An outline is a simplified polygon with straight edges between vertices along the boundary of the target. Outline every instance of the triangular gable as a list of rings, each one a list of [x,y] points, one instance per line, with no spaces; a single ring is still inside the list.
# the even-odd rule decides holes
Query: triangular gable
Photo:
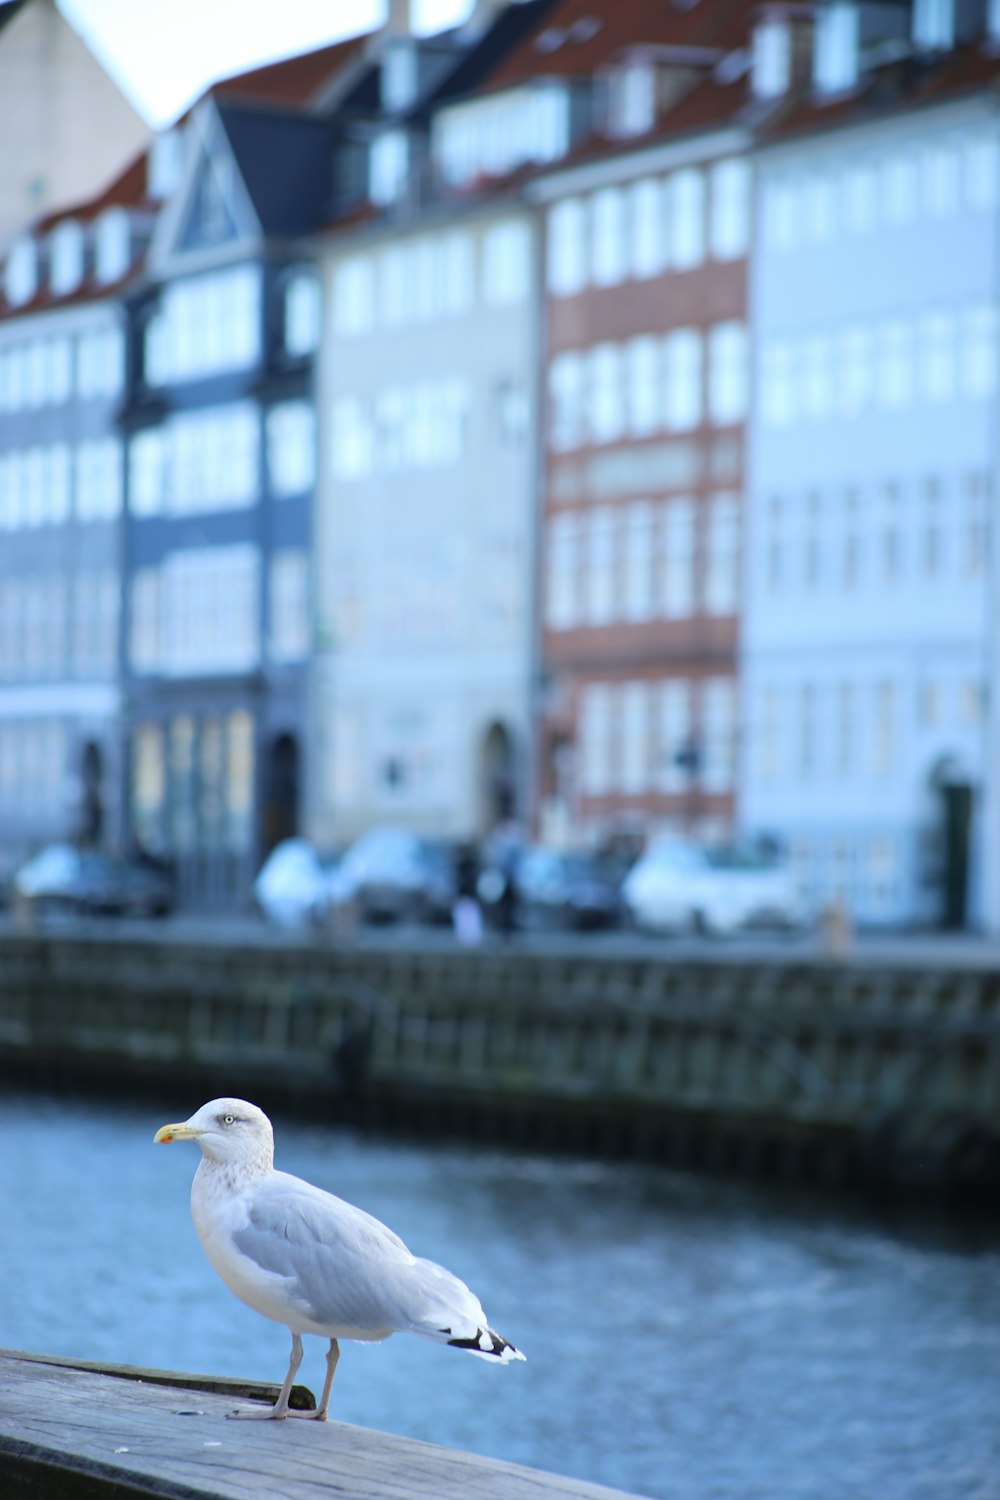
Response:
[[[149,264],[155,275],[181,268],[181,262],[208,260],[216,253],[239,246],[249,249],[258,246],[262,238],[262,228],[226,133],[221,124],[215,102],[209,97],[197,105],[186,126],[186,159],[179,184],[159,218],[150,251]]]

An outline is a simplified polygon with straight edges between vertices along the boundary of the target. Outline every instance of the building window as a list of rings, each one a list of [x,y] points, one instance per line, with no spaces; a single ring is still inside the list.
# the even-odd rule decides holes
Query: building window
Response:
[[[761,397],[762,419],[766,425],[778,428],[787,427],[794,422],[796,414],[796,375],[794,354],[791,346],[783,342],[775,342],[764,346],[761,359]]]
[[[924,398],[933,403],[941,403],[950,400],[954,394],[956,354],[955,345],[955,320],[950,314],[939,312],[924,316],[920,321],[919,339],[920,377]]]
[[[715,259],[725,261],[737,259],[746,254],[749,241],[751,173],[749,164],[745,160],[732,159],[714,164],[711,171],[710,206],[710,250]]]
[[[372,203],[381,207],[387,207],[401,200],[409,180],[410,162],[409,139],[403,130],[389,130],[377,137],[371,144],[369,167],[369,196]]]
[[[671,253],[669,258],[672,269],[679,271],[691,269],[701,264],[705,256],[706,209],[705,200],[705,178],[700,170],[692,168],[675,172],[669,180],[669,221],[671,229]]]
[[[706,612],[711,615],[727,615],[735,613],[738,608],[740,568],[739,513],[738,500],[736,495],[718,495],[709,504],[707,560],[704,603]]]
[[[343,337],[361,336],[371,331],[375,321],[375,269],[372,257],[356,256],[342,262],[334,269],[332,292],[332,319],[335,333]]]
[[[315,447],[315,415],[311,404],[305,401],[288,401],[272,407],[266,417],[266,433],[269,475],[272,493],[280,498],[309,492],[315,481],[316,462]]]
[[[702,335],[696,329],[680,329],[666,336],[664,343],[664,358],[666,426],[673,431],[690,431],[701,424],[703,413]]]
[[[134,672],[140,675],[160,670],[161,660],[160,574],[157,568],[136,570],[131,581],[129,651],[130,662]]]
[[[730,425],[743,421],[746,415],[748,399],[748,346],[746,328],[742,322],[730,321],[717,324],[709,333],[709,362],[708,405],[711,420],[718,425]]]
[[[694,602],[695,548],[695,506],[690,500],[675,500],[667,503],[664,509],[663,550],[663,610],[666,618],[686,618],[692,614]]]
[[[587,209],[582,199],[568,198],[552,206],[548,215],[547,264],[547,282],[549,291],[556,296],[575,295],[584,289],[587,281]]]
[[[622,375],[622,352],[618,344],[604,343],[592,347],[588,361],[588,379],[587,400],[589,433],[594,442],[603,443],[614,441],[621,436],[624,428],[624,395]]]
[[[640,279],[656,276],[663,271],[666,258],[664,200],[663,188],[658,179],[645,178],[633,183],[629,190],[631,226],[627,247],[631,257],[630,269],[633,276]]]
[[[736,746],[735,703],[735,691],[732,679],[718,677],[709,679],[702,685],[701,694],[702,763],[701,781],[705,791],[713,793],[726,793],[732,790],[735,777]]]
[[[646,791],[649,781],[650,726],[649,722],[650,700],[649,687],[644,681],[626,682],[621,691],[621,765],[620,788],[623,793],[635,795]]]
[[[924,516],[923,539],[923,569],[925,577],[929,580],[938,578],[942,571],[941,494],[941,485],[936,479],[928,479],[923,486],[923,506]]]
[[[805,583],[810,590],[815,590],[821,582],[822,536],[822,504],[819,494],[812,493],[806,499],[806,524],[803,574]]]
[[[661,792],[668,795],[676,795],[684,792],[690,784],[691,772],[684,762],[690,749],[693,735],[691,688],[687,681],[671,680],[662,683],[659,693],[658,773],[658,785]]]
[[[980,399],[993,396],[997,382],[997,346],[998,332],[996,307],[990,304],[982,304],[968,310],[963,316],[962,362],[962,386],[966,395]]]
[[[884,487],[882,494],[882,537],[881,553],[883,581],[887,584],[898,583],[901,569],[900,554],[900,509],[898,488],[894,485],[889,484]]]
[[[593,796],[604,795],[612,789],[614,774],[613,714],[610,688],[605,684],[591,683],[582,690],[580,715],[582,752],[581,780],[583,793]]]
[[[286,352],[292,357],[302,357],[312,354],[318,346],[320,329],[320,288],[315,274],[311,272],[297,273],[288,283],[284,295],[284,344]]]
[[[851,489],[844,497],[841,582],[845,592],[851,592],[859,585],[860,573],[859,507],[857,493]]]
[[[629,506],[625,512],[623,575],[623,612],[626,619],[633,621],[642,621],[650,618],[654,611],[654,516],[652,508],[647,502],[638,502]]]
[[[617,593],[616,522],[615,512],[609,507],[601,507],[590,514],[586,534],[587,621],[591,625],[603,625],[613,621],[617,612]]]
[[[76,390],[81,399],[118,396],[124,381],[124,340],[121,330],[116,328],[105,328],[88,331],[78,339],[76,351]]]
[[[819,91],[830,94],[854,88],[858,80],[859,58],[859,7],[855,0],[835,0],[821,7],[816,12],[815,27],[813,81]]]
[[[613,68],[607,78],[608,133],[613,137],[622,138],[644,134],[652,128],[656,117],[656,71],[653,63],[643,60],[634,60]]]
[[[528,225],[522,222],[508,222],[493,226],[485,234],[483,240],[483,300],[488,306],[503,307],[519,305],[528,299],[531,281],[531,240]]]
[[[154,387],[178,381],[199,379],[250,366],[259,359],[261,330],[260,323],[261,274],[258,266],[244,265],[205,275],[179,279],[165,288],[158,311],[146,326],[144,345],[144,370],[146,382]]]
[[[260,659],[260,604],[258,551],[252,544],[241,543],[176,551],[168,556],[161,573],[162,664],[165,672],[178,675],[198,675],[251,670]]]
[[[659,341],[653,335],[641,335],[628,343],[625,349],[627,377],[628,429],[634,436],[648,436],[661,428],[663,416],[663,396],[661,388],[661,354]]]
[[[97,221],[95,228],[95,275],[98,282],[105,285],[118,281],[125,275],[129,268],[131,253],[131,228],[127,211],[121,208],[113,208],[105,211]]]
[[[983,578],[987,570],[990,536],[988,502],[990,491],[989,476],[985,473],[973,473],[968,476],[966,487],[965,543],[964,547],[965,561],[964,571],[967,578]]]
[[[775,98],[785,93],[789,86],[791,73],[791,32],[788,23],[782,18],[767,18],[757,23],[753,30],[751,76],[753,94],[758,98]]]
[[[912,26],[912,35],[915,46],[921,49],[948,51],[954,46],[955,39],[954,24],[954,12],[955,0],[914,0]]]
[[[122,507],[122,458],[120,441],[114,438],[104,438],[81,443],[76,452],[75,508],[78,521],[85,522],[116,519]]]
[[[77,289],[83,280],[84,268],[84,230],[76,220],[65,220],[56,227],[51,236],[51,267],[50,276],[52,291],[58,296],[66,295]]]
[[[37,289],[38,267],[38,251],[34,240],[26,235],[14,241],[8,252],[5,270],[5,289],[8,302],[14,307],[22,306],[35,296]]]
[[[800,223],[800,216],[794,184],[788,178],[778,177],[767,183],[763,197],[763,223],[765,243],[769,249],[779,254],[789,253],[796,248]]]
[[[624,279],[627,266],[625,198],[621,189],[609,188],[594,193],[591,202],[591,221],[592,243],[591,247],[592,279],[595,285],[604,287],[616,285]]]
[[[772,595],[777,595],[782,588],[784,581],[783,575],[784,567],[783,505],[779,497],[772,497],[768,507],[768,522],[766,548],[766,580],[768,592]]]

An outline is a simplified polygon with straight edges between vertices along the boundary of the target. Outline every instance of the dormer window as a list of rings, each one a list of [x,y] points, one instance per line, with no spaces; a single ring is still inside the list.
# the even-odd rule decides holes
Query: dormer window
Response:
[[[834,0],[818,11],[816,23],[813,80],[816,88],[823,93],[832,94],[850,89],[857,84],[859,73],[859,9],[854,0]]]
[[[655,122],[656,106],[656,78],[654,65],[649,60],[632,60],[614,69],[607,79],[608,133],[618,138],[641,135],[650,130]]]
[[[83,281],[84,265],[84,233],[81,225],[76,220],[66,220],[57,226],[51,235],[51,264],[50,277],[51,289],[57,295],[62,296],[74,292]]]
[[[294,275],[287,284],[284,300],[284,343],[286,352],[293,357],[304,357],[314,352],[318,346],[320,329],[320,294],[318,282],[312,271],[302,271]]]
[[[180,129],[175,127],[159,134],[152,140],[147,159],[147,185],[149,196],[156,200],[163,200],[175,189],[179,182],[183,160],[183,137]]]
[[[914,0],[913,11],[913,42],[918,49],[928,51],[948,51],[955,45],[955,0]]]
[[[15,241],[8,253],[5,276],[5,289],[8,302],[13,306],[23,305],[32,299],[37,291],[38,261],[37,246],[32,238],[25,236]]]
[[[409,142],[405,131],[396,130],[384,133],[372,143],[369,164],[369,196],[372,203],[382,207],[398,202],[404,194],[409,171]]]
[[[98,282],[105,285],[120,280],[128,270],[131,250],[129,216],[123,208],[111,208],[101,215],[96,224],[95,273]]]
[[[393,40],[386,45],[381,61],[380,82],[381,103],[384,110],[393,113],[406,109],[416,99],[418,86],[418,65],[417,48],[412,38],[404,37]]]
[[[791,76],[791,33],[788,21],[781,16],[768,16],[760,22],[753,33],[752,52],[752,87],[754,95],[759,98],[775,98],[785,93],[789,88]]]
[[[986,29],[989,40],[995,45],[1000,41],[1000,0],[987,0],[987,20]]]

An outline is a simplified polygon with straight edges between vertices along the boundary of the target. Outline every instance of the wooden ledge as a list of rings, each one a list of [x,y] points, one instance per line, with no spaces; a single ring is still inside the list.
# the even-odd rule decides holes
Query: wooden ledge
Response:
[[[153,1496],[168,1500],[324,1500],[498,1500],[628,1500],[622,1492],[339,1422],[232,1423],[225,1419],[235,1399],[275,1400],[278,1387],[129,1367],[67,1362],[13,1351],[0,1351],[0,1493],[8,1500],[137,1500]],[[299,1386],[305,1410],[315,1405],[309,1392]]]

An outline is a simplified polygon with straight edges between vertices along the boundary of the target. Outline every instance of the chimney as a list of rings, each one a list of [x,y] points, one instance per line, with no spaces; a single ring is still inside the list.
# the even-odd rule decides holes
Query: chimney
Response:
[[[384,30],[386,34],[397,36],[408,36],[411,32],[410,0],[387,0],[387,9]]]

